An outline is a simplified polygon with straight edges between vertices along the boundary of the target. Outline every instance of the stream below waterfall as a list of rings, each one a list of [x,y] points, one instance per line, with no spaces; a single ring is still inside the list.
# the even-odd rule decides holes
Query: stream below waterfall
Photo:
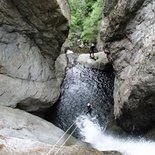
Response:
[[[141,138],[137,139],[131,138],[130,140],[129,138],[125,139],[120,139],[116,137],[109,135],[105,134],[101,127],[97,122],[98,121],[93,121],[97,118],[91,118],[85,115],[78,117],[76,123],[79,129],[80,129],[80,133],[83,137],[83,141],[90,143],[93,147],[101,151],[108,151],[115,150],[120,152],[124,154],[125,155],[155,155],[155,142],[147,141]]]

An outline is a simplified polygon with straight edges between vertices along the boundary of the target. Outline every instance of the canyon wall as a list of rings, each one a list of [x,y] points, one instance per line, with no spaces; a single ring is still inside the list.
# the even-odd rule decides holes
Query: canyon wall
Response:
[[[19,107],[24,110],[33,111],[42,110],[53,105],[58,98],[60,93],[60,85],[57,81],[55,73],[55,59],[59,56],[61,47],[65,40],[68,34],[68,22],[70,14],[68,4],[66,0],[25,0],[1,0],[0,3],[0,105],[12,107]]]
[[[154,127],[155,119],[155,0],[127,0],[125,1],[121,0],[109,1],[105,1],[102,24],[100,34],[100,38],[103,44],[103,49],[108,55],[109,60],[112,61],[116,76],[115,80],[114,89],[114,99],[115,103],[114,108],[114,113],[117,124],[122,127],[125,131],[133,133],[144,133]]]

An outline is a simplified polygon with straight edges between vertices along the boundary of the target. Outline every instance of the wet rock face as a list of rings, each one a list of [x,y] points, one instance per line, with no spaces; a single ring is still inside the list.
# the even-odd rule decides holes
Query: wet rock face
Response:
[[[64,6],[65,6],[63,11],[61,11],[63,7],[60,0],[58,2],[55,0],[28,0],[24,1],[12,0],[2,0],[0,3],[0,105],[15,107],[18,105],[24,110],[33,111],[43,109],[52,105],[56,101],[59,96],[60,90],[56,80],[54,64],[56,59],[59,55],[61,47],[66,38],[68,31],[68,22],[67,20],[69,12],[67,12],[67,1],[63,0]],[[61,9],[60,9],[59,5],[61,5]],[[64,13],[66,10],[66,14]]]
[[[146,0],[122,1],[120,0],[114,7],[114,8],[109,14],[105,16],[102,23],[101,38],[104,43],[104,48],[110,53],[108,57],[113,61],[113,66],[116,72],[115,84],[114,89],[114,98],[115,102],[114,109],[114,113],[118,123],[123,129],[129,132],[138,133],[146,132],[154,126],[155,120],[155,55],[155,0]]]

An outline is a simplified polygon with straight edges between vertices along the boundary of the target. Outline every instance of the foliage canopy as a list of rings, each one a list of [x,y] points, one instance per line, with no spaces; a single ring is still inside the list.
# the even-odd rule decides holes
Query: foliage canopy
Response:
[[[98,24],[101,19],[101,17],[103,6],[103,0],[68,0],[69,2],[70,7],[71,11],[71,21],[70,28],[69,39],[71,42],[75,42],[78,39],[80,39],[85,42],[95,42],[98,34]]]

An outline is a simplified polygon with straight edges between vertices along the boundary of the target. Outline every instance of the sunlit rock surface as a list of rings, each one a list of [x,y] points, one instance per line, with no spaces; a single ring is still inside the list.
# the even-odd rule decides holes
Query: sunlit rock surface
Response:
[[[109,62],[105,53],[103,52],[99,52],[94,54],[94,59],[90,58],[90,55],[88,54],[80,54],[77,60],[77,62],[78,62],[82,65],[89,68],[94,68],[103,70],[107,67],[106,66]]]
[[[62,138],[60,139],[64,133],[63,131],[52,124],[36,116],[34,116],[21,110],[9,108],[8,107],[0,106],[0,135],[6,137],[12,137],[22,139],[24,140],[25,139],[32,141],[36,141],[45,143],[49,144],[53,144],[53,145],[57,143],[60,138],[58,145],[61,145],[65,141],[68,136],[69,135],[66,135]],[[81,144],[75,138],[71,137],[67,142],[65,145]]]
[[[68,33],[68,26],[69,12],[68,5],[66,0],[60,1],[62,0],[55,1],[57,0],[27,0],[23,1],[13,0],[1,0],[0,3],[0,105],[15,107],[18,105],[21,108],[28,111],[32,111],[41,110],[53,105],[58,98],[60,93],[59,85],[56,80],[54,63],[56,59],[59,55],[60,51],[62,45],[65,40]]]
[[[21,110],[0,106],[0,154],[3,155],[41,155],[45,154],[52,155],[57,152],[57,154],[66,155],[66,154],[71,155],[83,155],[87,154],[94,155],[121,155],[120,153],[113,151],[115,152],[105,152],[105,153],[97,151],[96,149],[90,148],[90,145],[89,145],[78,140],[77,140],[71,136],[66,142],[68,135],[63,136],[63,138],[61,138],[64,133],[62,130],[56,127],[52,124],[40,118],[27,113]],[[62,147],[60,146],[65,145]]]
[[[44,155],[55,155],[53,154],[62,155],[87,155],[85,154],[94,155],[122,155],[121,153],[113,151],[105,152],[100,152],[95,149],[82,147],[76,145],[60,147],[56,146],[54,148],[54,146],[43,143],[37,142],[38,141],[22,140],[17,138],[7,137],[0,137],[0,143],[1,141],[0,148],[0,154],[3,155]]]
[[[109,7],[105,6],[107,9],[112,8],[103,13],[104,18],[102,22],[102,29],[100,35],[104,45],[104,50],[111,53],[108,55],[109,59],[113,61],[113,66],[116,72],[114,96],[115,103],[114,112],[118,124],[125,130],[133,133],[137,133],[146,132],[154,126],[155,118],[155,53],[155,0],[138,0],[130,1],[128,0],[124,1],[118,0],[118,2],[112,5],[114,7]],[[108,0],[106,4],[107,6],[109,1]]]

